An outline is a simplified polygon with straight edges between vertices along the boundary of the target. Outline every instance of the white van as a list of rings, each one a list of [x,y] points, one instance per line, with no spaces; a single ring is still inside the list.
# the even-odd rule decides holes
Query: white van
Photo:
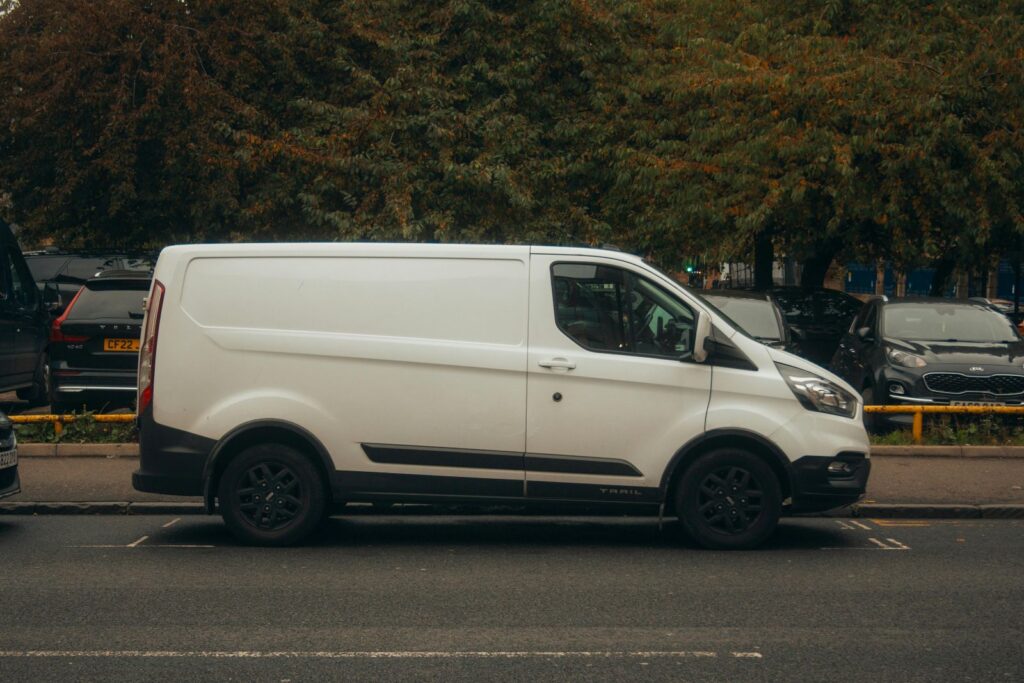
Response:
[[[864,492],[870,464],[858,393],[836,376],[798,357],[756,342],[708,304],[638,258],[609,250],[551,247],[394,244],[250,244],[170,247],[159,258],[145,316],[139,374],[141,465],[132,482],[141,491],[206,497],[208,511],[219,509],[231,531],[248,543],[282,545],[300,541],[334,508],[348,502],[556,503],[615,506],[626,513],[679,516],[682,530],[708,548],[748,548],[770,536],[782,512],[817,512],[855,502]]]

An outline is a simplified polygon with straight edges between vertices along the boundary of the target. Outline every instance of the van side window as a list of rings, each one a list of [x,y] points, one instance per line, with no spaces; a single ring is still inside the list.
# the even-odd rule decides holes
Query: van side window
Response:
[[[622,269],[602,265],[581,263],[563,263],[552,266],[552,277],[556,323],[563,332],[581,346],[591,350],[678,358],[688,356],[692,351],[692,342],[695,329],[695,315],[691,309],[653,282]]]

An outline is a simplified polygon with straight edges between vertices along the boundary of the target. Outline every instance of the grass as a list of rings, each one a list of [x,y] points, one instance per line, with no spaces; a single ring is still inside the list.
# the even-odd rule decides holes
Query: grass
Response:
[[[924,424],[921,445],[997,445],[1024,446],[1024,423],[1018,418],[1007,418],[1000,416],[985,415],[977,416],[951,416],[947,415],[932,417],[926,415]],[[871,443],[878,445],[914,445],[911,429],[899,429],[882,434],[871,434]]]
[[[33,423],[19,424],[15,426],[19,442],[26,443],[113,443],[136,442],[138,438],[135,422],[121,423],[101,423],[94,420],[92,413],[81,413],[74,422],[65,423],[60,434],[57,434],[53,423]]]

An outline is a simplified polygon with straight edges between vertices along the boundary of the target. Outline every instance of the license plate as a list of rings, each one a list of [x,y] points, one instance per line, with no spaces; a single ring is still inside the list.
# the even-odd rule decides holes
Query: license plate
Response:
[[[974,401],[950,401],[950,406],[964,406],[969,407],[973,406],[977,407],[1000,406],[1005,406],[1006,402]]]
[[[103,350],[113,352],[138,352],[140,343],[139,339],[111,338],[105,338],[103,344]]]
[[[0,469],[3,469],[15,466],[18,461],[17,452],[16,448],[11,450],[0,452]]]

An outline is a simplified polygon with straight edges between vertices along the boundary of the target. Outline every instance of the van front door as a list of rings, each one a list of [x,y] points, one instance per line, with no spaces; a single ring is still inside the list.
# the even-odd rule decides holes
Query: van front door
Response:
[[[659,481],[671,457],[682,445],[703,432],[711,386],[711,367],[692,361],[697,312],[647,274],[624,261],[595,257],[571,257],[535,254],[531,258],[530,316],[528,362],[526,482],[528,498],[648,503],[660,501]]]

